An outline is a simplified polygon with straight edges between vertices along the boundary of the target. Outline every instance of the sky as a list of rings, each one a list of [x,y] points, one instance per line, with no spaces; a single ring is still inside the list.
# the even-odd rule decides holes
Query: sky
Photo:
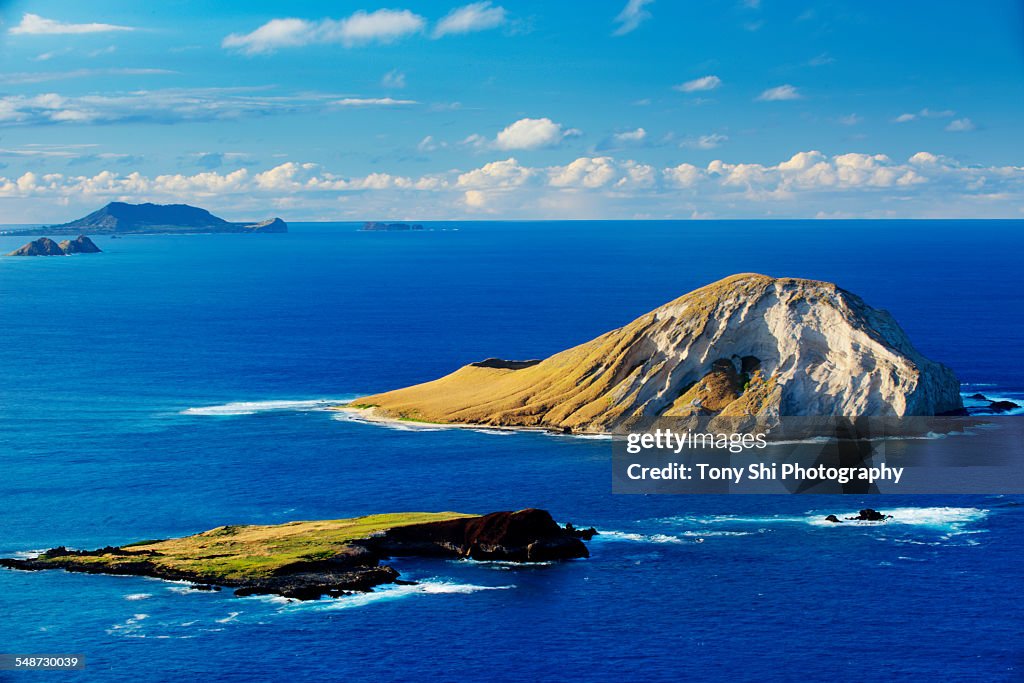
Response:
[[[205,207],[229,219],[346,220],[825,218],[1024,218],[1024,3],[1015,0],[957,1],[638,0],[431,2],[190,2],[77,1],[0,2],[0,223],[43,223],[74,219],[110,201],[184,202]]]

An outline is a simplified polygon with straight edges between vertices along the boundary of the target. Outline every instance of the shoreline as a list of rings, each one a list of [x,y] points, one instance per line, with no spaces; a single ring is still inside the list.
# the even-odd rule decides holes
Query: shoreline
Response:
[[[398,557],[498,560],[524,564],[590,557],[584,540],[590,540],[598,531],[559,525],[546,510],[529,508],[479,515],[449,512],[431,513],[390,513],[346,519],[290,522],[274,525],[226,525],[186,537],[83,550],[70,550],[61,545],[28,558],[0,558],[0,568],[28,571],[64,570],[68,572],[116,576],[133,576],[188,583],[196,590],[233,589],[234,596],[275,595],[301,601],[371,592],[377,585],[414,583],[401,580],[399,571],[383,561]]]

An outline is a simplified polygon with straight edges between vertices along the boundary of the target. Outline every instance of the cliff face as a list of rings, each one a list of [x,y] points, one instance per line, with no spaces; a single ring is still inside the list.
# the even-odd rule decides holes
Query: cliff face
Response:
[[[596,339],[533,364],[485,363],[468,365],[439,380],[355,400],[350,407],[367,409],[382,417],[434,422],[538,427],[586,432],[607,432],[655,416],[887,416],[934,415],[962,408],[957,379],[948,368],[921,356],[889,313],[869,307],[858,297],[830,283],[742,273],[690,293]]]

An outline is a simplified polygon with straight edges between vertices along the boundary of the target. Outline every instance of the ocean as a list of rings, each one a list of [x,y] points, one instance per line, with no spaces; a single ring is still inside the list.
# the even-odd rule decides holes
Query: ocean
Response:
[[[0,259],[0,501],[0,557],[62,545],[83,548],[188,534],[224,524],[268,523],[411,510],[490,511],[542,506],[560,521],[598,528],[589,559],[542,566],[407,559],[395,565],[418,584],[312,603],[191,591],[179,584],[141,578],[0,570],[0,652],[85,655],[85,671],[54,674],[64,680],[387,680],[594,681],[710,679],[747,680],[1021,680],[1024,667],[1024,616],[1015,604],[1024,580],[1024,496],[633,496],[611,494],[611,446],[607,440],[542,434],[370,425],[322,409],[325,403],[425,381],[483,357],[539,358],[595,337],[693,289],[735,272],[832,280],[895,316],[921,352],[954,368],[966,394],[1024,400],[1024,296],[1019,286],[1024,221],[774,221],[618,222],[432,222],[424,232],[366,233],[349,223],[293,224],[290,234],[98,237],[99,256]],[[825,525],[820,520],[870,506],[897,516],[885,525]],[[29,238],[0,235],[0,252],[11,251]],[[0,671],[0,681],[26,677]]]

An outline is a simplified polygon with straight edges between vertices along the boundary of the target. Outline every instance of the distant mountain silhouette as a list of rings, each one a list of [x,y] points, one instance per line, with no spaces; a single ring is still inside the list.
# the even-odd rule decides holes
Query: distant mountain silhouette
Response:
[[[234,223],[215,216],[205,209],[183,204],[162,205],[149,203],[135,204],[112,202],[102,208],[84,217],[64,224],[18,231],[13,234],[27,234],[44,232],[52,234],[76,234],[88,232],[93,234],[202,233],[287,233],[287,224],[278,217],[257,223]]]

